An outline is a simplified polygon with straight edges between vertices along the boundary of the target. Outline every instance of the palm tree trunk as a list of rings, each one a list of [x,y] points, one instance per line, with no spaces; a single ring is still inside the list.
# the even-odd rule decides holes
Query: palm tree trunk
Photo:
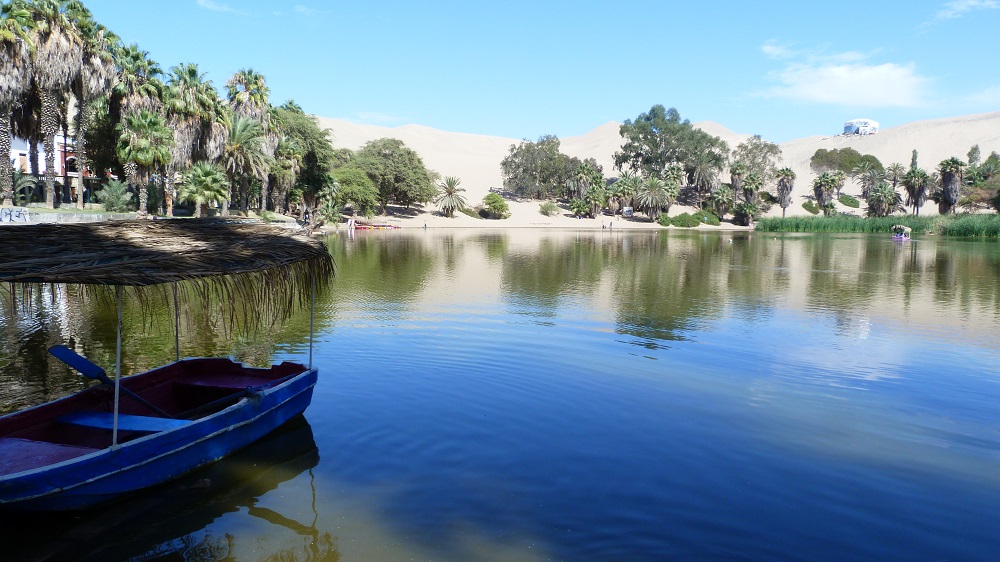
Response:
[[[148,214],[147,205],[148,207],[149,173],[144,169],[138,173],[139,178],[139,207],[137,211],[137,217],[144,217]]]
[[[5,155],[0,161],[0,205],[5,206],[11,206],[13,203],[13,168],[9,157],[11,150],[11,131],[10,126],[12,109],[8,106],[4,106],[0,112],[0,155]]]
[[[84,209],[84,193],[86,189],[84,181],[84,171],[87,165],[85,146],[85,137],[87,129],[87,119],[89,115],[89,104],[86,99],[79,101],[78,120],[75,143],[75,147],[77,160],[77,208],[81,210]]]
[[[164,195],[166,210],[165,215],[168,217],[173,217],[173,204],[175,191],[174,174],[173,166],[168,166],[165,171],[164,178]]]
[[[55,190],[54,186],[55,176],[55,136],[59,128],[58,116],[59,118],[58,101],[54,92],[44,89],[41,93],[42,110],[41,123],[45,155],[45,163],[46,167],[45,174],[46,208],[55,208]]]

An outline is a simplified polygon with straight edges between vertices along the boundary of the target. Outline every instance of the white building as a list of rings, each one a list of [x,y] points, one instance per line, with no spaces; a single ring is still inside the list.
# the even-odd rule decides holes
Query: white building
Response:
[[[864,135],[877,134],[879,127],[879,123],[874,120],[863,118],[848,120],[844,125],[844,129],[843,134],[853,134]]]

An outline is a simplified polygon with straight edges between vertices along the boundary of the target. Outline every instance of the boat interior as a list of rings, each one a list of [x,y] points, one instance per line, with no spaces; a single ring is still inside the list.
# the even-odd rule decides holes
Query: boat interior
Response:
[[[138,375],[122,378],[118,422],[118,443],[123,443],[151,434],[181,427],[222,410],[254,392],[275,386],[307,370],[300,364],[286,362],[267,368],[246,367],[225,357],[183,360]],[[106,383],[90,387],[72,396],[0,418],[0,476],[49,465],[90,453],[111,446],[114,420],[114,388]],[[88,366],[72,364],[80,371]]]

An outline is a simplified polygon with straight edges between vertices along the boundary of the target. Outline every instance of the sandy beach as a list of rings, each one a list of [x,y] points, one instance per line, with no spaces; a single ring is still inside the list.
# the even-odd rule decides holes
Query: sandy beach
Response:
[[[1000,151],[1000,116],[999,112],[920,121],[883,129],[875,136],[844,135],[812,136],[781,143],[782,160],[779,166],[789,166],[796,174],[792,205],[787,210],[787,216],[809,215],[801,206],[812,192],[811,185],[817,175],[809,166],[810,159],[817,149],[839,149],[851,147],[863,154],[873,154],[886,166],[895,162],[909,166],[912,150],[918,150],[918,166],[932,173],[940,161],[954,156],[964,160],[970,148],[978,143],[984,159],[993,151]],[[393,128],[362,124],[318,116],[319,126],[330,130],[334,147],[356,150],[370,141],[386,137],[399,139],[419,154],[427,167],[445,176],[457,176],[460,180],[468,206],[480,204],[490,189],[503,187],[500,162],[521,139],[449,132],[418,125],[409,125]],[[539,201],[508,200],[511,216],[502,220],[480,220],[458,213],[452,219],[440,216],[435,205],[416,206],[408,212],[392,210],[392,215],[376,218],[398,224],[405,228],[456,228],[550,228],[601,229],[602,225],[619,229],[662,229],[639,214],[633,219],[604,217],[575,219],[566,212],[548,218],[539,212]],[[607,122],[583,135],[561,139],[561,152],[580,158],[593,158],[601,165],[606,179],[619,175],[613,166],[613,154],[620,148],[619,123]],[[737,133],[716,122],[699,122],[695,126],[726,141],[731,150],[753,133]],[[842,192],[860,198],[860,185],[849,179]],[[937,214],[936,203],[928,202],[920,210],[921,215]],[[675,204],[669,211],[670,216],[697,210]],[[864,205],[859,210],[838,206],[839,211],[862,215]],[[766,216],[781,216],[781,208],[775,205]],[[835,132],[842,127],[842,123],[830,123],[830,131]],[[725,222],[722,227],[699,227],[740,229]]]

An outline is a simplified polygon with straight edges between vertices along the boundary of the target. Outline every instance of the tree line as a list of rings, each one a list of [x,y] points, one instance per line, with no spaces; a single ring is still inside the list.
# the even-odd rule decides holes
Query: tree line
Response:
[[[160,211],[171,217],[175,200],[191,202],[197,217],[211,204],[227,215],[232,205],[242,213],[252,210],[284,213],[295,207],[302,216],[311,208],[321,217],[336,221],[344,209],[369,216],[392,203],[406,206],[430,201],[445,188],[440,176],[426,167],[419,156],[397,139],[378,139],[355,151],[333,148],[328,132],[292,100],[273,106],[265,77],[249,67],[238,71],[225,83],[223,96],[195,63],[183,63],[166,70],[135,44],[127,44],[95,18],[79,0],[11,0],[0,7],[0,151],[9,154],[13,137],[27,140],[32,175],[39,176],[38,145],[44,146],[44,204],[51,209],[56,204],[55,135],[73,130],[78,172],[76,205],[84,208],[84,169],[97,179],[115,178],[89,197],[121,211],[132,201],[139,215]],[[9,205],[15,200],[15,189],[35,182],[14,172],[9,157],[0,158],[0,204]],[[457,178],[451,178],[450,210],[464,204]]]
[[[500,165],[505,189],[518,195],[538,199],[565,199],[567,208],[573,215],[594,217],[605,211],[613,215],[630,206],[655,221],[677,201],[710,212],[721,218],[731,215],[735,224],[748,225],[776,204],[784,216],[792,201],[796,175],[789,167],[781,167],[781,148],[755,134],[731,150],[725,141],[695,127],[675,109],[657,105],[620,125],[621,147],[613,156],[617,177],[605,178],[599,165],[560,153],[558,137],[544,135],[536,142],[525,141],[512,146]],[[1000,210],[1000,155],[994,152],[982,162],[978,145],[969,150],[967,162],[954,157],[943,161],[931,173],[918,167],[915,150],[909,169],[898,162],[885,167],[874,155],[860,153],[851,148],[816,151],[809,164],[817,176],[803,206],[812,212],[836,213],[836,202],[851,199],[840,192],[849,178],[860,184],[867,216],[885,216],[911,208],[915,215],[928,199],[936,202],[942,215],[963,208],[969,211],[991,207]]]

